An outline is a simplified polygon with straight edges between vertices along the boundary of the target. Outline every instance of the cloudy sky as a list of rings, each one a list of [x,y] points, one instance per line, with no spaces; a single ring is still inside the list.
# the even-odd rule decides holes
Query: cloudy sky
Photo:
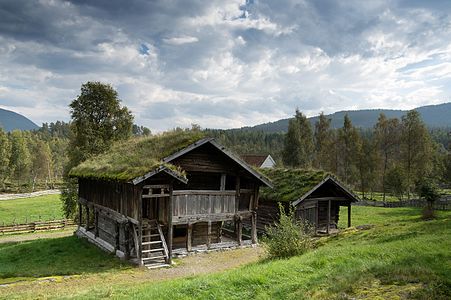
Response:
[[[339,110],[369,108],[396,108],[403,109],[451,101],[451,1],[394,0],[380,1],[346,0],[250,1],[205,1],[87,0],[69,1],[47,0],[1,0],[0,5],[0,107],[22,113],[38,123],[70,119],[68,105],[79,93],[81,84],[87,81],[100,81],[112,84],[118,91],[123,103],[131,109],[138,124],[145,125],[155,131],[197,123],[203,127],[224,128],[238,127],[272,121],[292,115],[297,106],[310,117],[322,111],[329,113]]]

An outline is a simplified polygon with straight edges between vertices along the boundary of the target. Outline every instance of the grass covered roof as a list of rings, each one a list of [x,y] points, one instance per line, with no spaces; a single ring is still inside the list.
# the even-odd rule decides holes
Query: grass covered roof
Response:
[[[184,130],[176,130],[149,137],[144,137],[134,138],[114,144],[111,149],[107,152],[89,159],[72,169],[69,174],[72,177],[124,181],[129,181],[156,169],[162,165],[174,171],[179,175],[184,177],[185,175],[183,171],[168,163],[163,163],[162,159],[184,148],[205,137],[203,133],[198,131]]]
[[[275,169],[260,169],[261,172],[273,182],[274,189],[266,188],[261,188],[260,197],[262,200],[292,202],[300,198],[312,189],[329,175],[329,173],[319,170],[293,169],[273,168]]]

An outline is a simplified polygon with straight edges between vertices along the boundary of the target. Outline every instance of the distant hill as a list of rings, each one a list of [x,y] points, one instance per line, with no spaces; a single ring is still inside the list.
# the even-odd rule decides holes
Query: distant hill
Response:
[[[331,119],[331,126],[334,128],[342,127],[345,114],[348,114],[354,125],[361,128],[370,128],[375,125],[380,114],[383,113],[390,118],[400,118],[407,113],[407,111],[401,110],[375,109],[368,110],[340,111],[326,116]],[[421,115],[428,127],[451,127],[451,102],[442,104],[425,106],[415,108]],[[244,127],[240,129],[254,131],[277,132],[283,132],[287,131],[289,119],[282,119],[277,121],[258,125],[251,127]],[[309,118],[313,126],[318,119],[318,117]]]
[[[39,127],[33,122],[29,119],[22,115],[9,110],[1,109],[0,107],[0,127],[9,132],[15,129],[24,130],[29,130],[38,129]]]

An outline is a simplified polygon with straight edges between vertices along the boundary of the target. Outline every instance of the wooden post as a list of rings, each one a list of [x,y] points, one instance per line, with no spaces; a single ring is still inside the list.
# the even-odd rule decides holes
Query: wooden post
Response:
[[[130,257],[130,245],[129,228],[129,224],[127,223],[125,223],[123,229],[124,227],[124,232],[125,250],[125,258],[127,261]]]
[[[239,211],[239,207],[240,191],[240,178],[238,175],[236,178],[236,188],[235,205],[235,212],[237,212]]]
[[[98,224],[99,212],[95,209],[94,208],[95,224],[95,237],[98,237],[99,235],[99,229]]]
[[[187,229],[187,234],[186,247],[188,252],[192,251],[192,238],[193,224],[189,223],[188,222]]]
[[[348,204],[348,227],[351,227],[351,204]]]
[[[207,234],[207,249],[210,249],[211,245],[211,226],[212,224],[210,220],[208,221]]]
[[[226,180],[226,174],[224,173],[221,174],[220,185],[220,190],[223,191],[225,190]]]
[[[328,200],[328,204],[327,217],[327,227],[326,231],[328,235],[329,234],[330,228],[331,211],[331,200]]]
[[[86,231],[89,231],[89,224],[90,226],[89,221],[89,207],[90,206],[86,205]]]
[[[143,266],[142,255],[142,220],[143,222],[142,215],[142,189],[141,187],[138,193],[138,229],[137,237],[136,235],[134,236],[138,238],[136,243],[134,244],[138,246],[139,247],[136,249],[137,253],[137,257],[139,265],[139,266]],[[134,229],[135,231],[135,227],[134,225]]]
[[[257,237],[257,215],[256,211],[252,211],[251,220],[252,227],[251,228],[251,234],[252,244],[256,244],[258,242]]]
[[[317,233],[319,229],[319,201],[316,201],[316,207],[315,222],[315,233]]]
[[[173,189],[172,182],[169,188],[169,193],[168,214],[168,244],[167,242],[168,248],[168,264],[171,265],[172,263],[172,254],[173,234]]]
[[[78,204],[79,208],[79,227],[83,226],[82,225],[82,207],[81,203]]]
[[[242,245],[242,223],[241,216],[238,216],[236,219],[237,238],[237,241],[240,246]]]

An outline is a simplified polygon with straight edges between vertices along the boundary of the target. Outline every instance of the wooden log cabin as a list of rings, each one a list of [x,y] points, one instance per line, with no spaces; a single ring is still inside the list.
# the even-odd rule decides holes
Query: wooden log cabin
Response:
[[[211,249],[257,242],[256,219],[256,211],[260,186],[272,187],[270,181],[211,138],[203,138],[199,132],[182,130],[146,138],[135,139],[112,146],[111,151],[88,160],[71,170],[70,176],[78,178],[79,188],[79,226],[77,234],[88,239],[102,248],[115,253],[119,256],[150,268],[171,264],[174,253],[190,252],[196,249]],[[251,227],[251,239],[243,240],[243,220],[249,220]],[[226,230],[225,222],[231,225],[231,230]]]
[[[329,233],[338,229],[338,225],[340,206],[347,206],[348,214],[347,226],[351,226],[351,203],[358,201],[358,197],[353,192],[331,175],[325,172],[317,170],[289,169],[262,169],[261,172],[265,174],[272,182],[275,187],[272,189],[262,188],[260,195],[259,205],[257,211],[257,227],[259,231],[264,231],[266,226],[270,225],[279,220],[279,202],[287,212],[290,206],[294,209],[296,219],[307,222],[312,225],[317,233]]]

